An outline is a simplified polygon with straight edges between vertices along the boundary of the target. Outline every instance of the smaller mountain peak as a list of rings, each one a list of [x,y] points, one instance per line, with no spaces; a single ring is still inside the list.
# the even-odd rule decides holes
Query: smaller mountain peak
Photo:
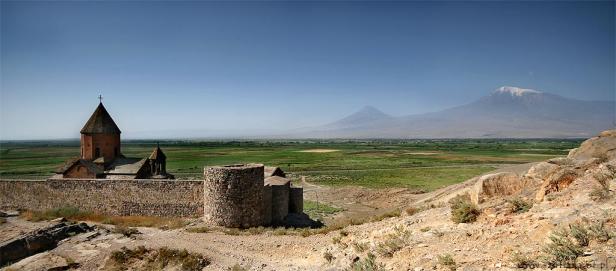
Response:
[[[540,94],[543,92],[537,90],[520,88],[518,87],[506,86],[502,86],[494,91],[493,94],[508,94],[512,96],[516,96],[518,97],[531,94]]]

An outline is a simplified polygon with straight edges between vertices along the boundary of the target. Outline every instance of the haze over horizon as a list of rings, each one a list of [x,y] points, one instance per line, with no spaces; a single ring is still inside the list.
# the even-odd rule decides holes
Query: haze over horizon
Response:
[[[74,138],[97,105],[98,94],[127,139],[141,133],[148,138],[182,137],[191,131],[203,133],[202,137],[214,137],[225,133],[246,134],[323,125],[342,118],[369,105],[396,116],[433,112],[473,102],[505,85],[527,88],[581,100],[615,100],[615,2],[228,2],[24,2],[2,1],[0,5],[1,22],[0,57],[0,140]]]

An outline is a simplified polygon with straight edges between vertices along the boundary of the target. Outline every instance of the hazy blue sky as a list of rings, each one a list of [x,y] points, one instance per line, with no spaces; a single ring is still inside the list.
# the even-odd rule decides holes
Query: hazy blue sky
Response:
[[[102,92],[105,104],[126,137],[158,137],[154,131],[171,130],[190,135],[190,130],[212,130],[202,136],[215,135],[220,131],[233,130],[237,133],[250,133],[257,129],[290,128],[318,125],[338,119],[366,105],[372,105],[390,114],[401,115],[433,111],[473,101],[503,84],[536,89],[585,100],[613,100],[615,93],[615,2],[232,2],[138,1],[124,2],[64,2],[1,1],[1,44],[0,139],[69,138],[79,136],[79,130],[98,103],[97,95]]]

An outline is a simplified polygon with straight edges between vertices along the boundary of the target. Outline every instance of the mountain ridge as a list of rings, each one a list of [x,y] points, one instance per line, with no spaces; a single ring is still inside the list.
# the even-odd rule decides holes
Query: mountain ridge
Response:
[[[503,86],[471,103],[466,104],[428,113],[398,116],[391,116],[372,106],[367,106],[356,112],[337,121],[321,126],[304,129],[287,136],[301,138],[464,138],[584,138],[613,127],[616,114],[614,101],[586,101],[573,99],[542,91],[508,86]]]

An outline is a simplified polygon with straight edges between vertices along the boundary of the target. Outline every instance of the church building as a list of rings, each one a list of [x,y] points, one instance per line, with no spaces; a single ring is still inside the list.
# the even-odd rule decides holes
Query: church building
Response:
[[[174,177],[166,172],[166,156],[157,144],[150,156],[143,158],[129,158],[122,155],[121,150],[120,130],[103,105],[101,101],[94,112],[81,130],[80,149],[80,157],[69,160],[61,167],[56,171],[56,175],[51,178],[108,179],[173,179]]]

